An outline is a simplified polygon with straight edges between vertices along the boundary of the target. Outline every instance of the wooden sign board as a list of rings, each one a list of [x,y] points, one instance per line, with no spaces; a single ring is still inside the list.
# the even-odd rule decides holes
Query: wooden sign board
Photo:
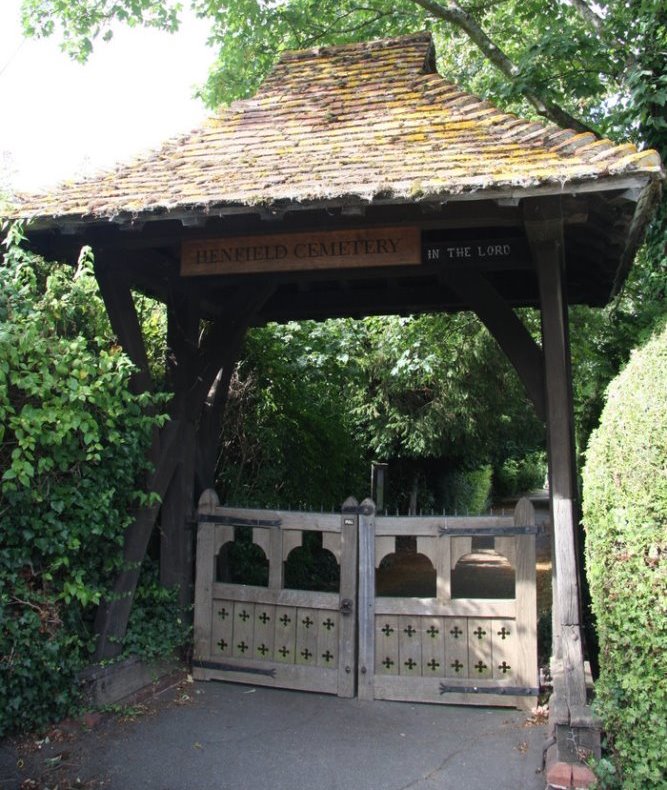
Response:
[[[446,267],[455,266],[475,266],[475,268],[523,268],[530,260],[528,245],[524,238],[504,238],[446,241],[439,240],[425,242],[423,246],[423,263],[438,264]]]
[[[259,236],[219,238],[215,239],[183,241],[181,253],[181,276],[190,276],[240,274],[409,265],[418,265],[422,262],[421,233],[418,227],[353,229]]]

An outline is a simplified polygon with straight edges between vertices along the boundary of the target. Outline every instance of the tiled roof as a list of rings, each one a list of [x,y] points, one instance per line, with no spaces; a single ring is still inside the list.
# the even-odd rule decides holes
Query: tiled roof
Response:
[[[450,196],[482,190],[594,182],[612,176],[661,174],[661,164],[657,154],[545,124],[520,120],[458,89],[436,72],[431,36],[424,34],[391,40],[285,53],[256,96],[222,109],[202,127],[186,136],[167,142],[161,149],[103,176],[63,185],[47,195],[25,197],[19,212],[22,216],[59,217],[109,217],[176,210],[296,202],[303,204],[341,198],[369,200],[380,198],[415,199],[427,196]]]

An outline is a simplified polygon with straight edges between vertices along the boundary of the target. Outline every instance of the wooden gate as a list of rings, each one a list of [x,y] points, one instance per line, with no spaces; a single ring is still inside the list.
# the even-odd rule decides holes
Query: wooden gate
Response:
[[[206,491],[199,503],[193,675],[198,680],[225,679],[239,682],[324,692],[350,697],[355,693],[357,555],[357,501],[349,499],[340,515],[242,509],[220,507],[214,491]],[[291,551],[301,546],[304,531],[322,532],[322,547],[334,555],[340,566],[340,592],[318,592],[284,588],[284,563]],[[267,587],[218,581],[217,568],[221,550],[235,539],[235,528],[252,530],[252,542],[263,550],[269,565]]]
[[[201,680],[218,679],[331,693],[351,697],[444,703],[531,707],[539,687],[536,648],[535,519],[531,503],[522,499],[513,516],[469,517],[376,517],[373,501],[347,500],[340,515],[220,507],[214,493],[209,491],[200,499],[196,581],[194,677]],[[511,597],[452,596],[453,571],[462,557],[470,556],[480,538],[486,539],[487,548],[506,558],[514,571]],[[317,592],[284,588],[284,564],[290,553],[302,544],[304,531],[322,532],[322,547],[333,553],[340,566],[340,592]],[[384,557],[396,554],[398,540],[412,539],[417,554],[431,562],[434,579],[432,596],[409,594],[378,595],[376,575]],[[262,549],[268,560],[268,587],[220,582],[216,576],[220,551],[235,539],[235,528],[252,530],[252,542]]]
[[[376,517],[372,501],[362,503],[359,527],[360,547],[358,694],[360,698],[524,707],[533,707],[539,690],[536,641],[535,514],[530,501],[520,500],[513,517]],[[474,539],[485,538],[490,550],[507,558],[514,570],[514,592],[511,598],[452,597],[452,571],[463,556],[471,556]],[[376,594],[376,572],[383,558],[396,552],[397,538],[415,538],[417,553],[429,559],[435,571],[435,597],[381,597]],[[485,592],[483,578],[477,578],[478,591]]]

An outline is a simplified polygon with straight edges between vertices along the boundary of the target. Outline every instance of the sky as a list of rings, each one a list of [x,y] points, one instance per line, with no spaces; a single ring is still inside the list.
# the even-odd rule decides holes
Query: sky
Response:
[[[159,146],[164,140],[198,126],[209,112],[193,97],[196,86],[204,82],[216,54],[206,46],[207,24],[193,18],[184,19],[181,30],[173,35],[153,30],[118,28],[110,42],[97,42],[89,61],[82,65],[72,61],[60,50],[56,39],[27,40],[22,37],[20,22],[20,0],[0,0],[0,184],[22,191],[41,190],[62,181],[97,172]]]

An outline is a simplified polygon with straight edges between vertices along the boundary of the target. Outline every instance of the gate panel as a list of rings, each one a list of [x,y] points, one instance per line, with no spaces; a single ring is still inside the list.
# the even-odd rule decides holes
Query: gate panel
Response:
[[[368,500],[362,503],[359,527],[360,545],[359,622],[359,697],[442,703],[531,707],[539,690],[537,662],[535,580],[535,540],[534,511],[528,501],[519,502],[514,517],[445,518],[375,518],[373,502]],[[515,571],[515,596],[509,599],[451,598],[452,571],[460,557],[471,552],[472,542],[475,536],[493,537],[495,549],[512,558]],[[419,553],[428,556],[436,570],[435,598],[377,597],[375,588],[376,568],[399,536],[415,536]]]
[[[356,502],[348,502],[353,512],[334,515],[263,511],[220,507],[214,492],[206,491],[200,499],[195,610],[195,651],[192,674],[199,680],[218,679],[331,693],[346,696],[354,695],[356,636],[355,608],[357,577],[357,525]],[[283,563],[290,551],[301,545],[304,530],[323,532],[323,545],[340,560],[340,587],[338,593],[286,589],[283,584]],[[216,581],[217,555],[225,543],[234,539],[234,527],[252,528],[253,542],[262,548],[269,560],[268,587],[264,587]]]

